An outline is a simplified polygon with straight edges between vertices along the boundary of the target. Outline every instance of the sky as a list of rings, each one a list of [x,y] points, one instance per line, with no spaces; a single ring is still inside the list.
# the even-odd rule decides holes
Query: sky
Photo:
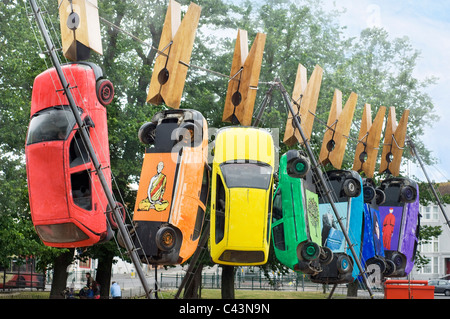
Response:
[[[425,92],[429,94],[434,102],[436,114],[440,116],[440,121],[425,129],[423,140],[426,145],[432,152],[432,156],[438,159],[438,164],[431,166],[426,166],[426,170],[432,181],[443,182],[450,180],[450,1],[446,0],[421,1],[415,0],[323,0],[324,8],[329,10],[346,8],[346,12],[341,15],[340,22],[342,26],[347,26],[348,36],[357,36],[365,28],[375,26],[385,28],[393,38],[407,36],[410,40],[414,48],[421,52],[421,57],[417,63],[415,76],[419,79],[434,76],[438,78],[437,84],[427,88]],[[426,181],[419,164],[409,163],[409,175],[414,175],[421,180]]]

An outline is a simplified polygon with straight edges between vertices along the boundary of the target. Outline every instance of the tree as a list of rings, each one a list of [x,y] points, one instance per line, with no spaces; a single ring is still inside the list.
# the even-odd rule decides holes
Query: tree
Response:
[[[45,61],[41,59],[35,45],[29,45],[36,42],[33,32],[30,32],[30,26],[24,1],[2,1],[0,5],[0,123],[0,212],[0,241],[2,245],[0,252],[0,266],[9,266],[11,258],[24,258],[32,255],[38,257],[38,270],[46,270],[48,263],[48,257],[53,257],[58,254],[59,250],[44,246],[39,239],[34,229],[29,212],[27,184],[25,165],[24,147],[30,112],[31,91],[34,79],[41,72],[46,69]]]
[[[433,103],[424,90],[435,82],[435,78],[420,81],[412,74],[421,56],[407,38],[391,39],[386,31],[381,29],[365,29],[358,38],[345,38],[342,27],[338,23],[339,12],[325,13],[320,0],[267,0],[260,2],[243,1],[236,4],[221,0],[198,0],[202,13],[181,107],[196,109],[204,115],[210,127],[228,126],[221,119],[237,28],[247,29],[250,39],[254,39],[256,32],[265,32],[267,37],[258,95],[255,106],[256,110],[268,88],[266,83],[278,77],[290,92],[292,88],[298,63],[305,65],[310,73],[317,63],[325,69],[317,111],[318,120],[326,121],[335,87],[344,92],[344,98],[354,90],[359,96],[351,137],[357,137],[363,103],[370,103],[374,109],[383,106],[395,106],[399,115],[407,108],[411,109],[409,134],[428,163],[434,159],[420,140],[424,128],[436,119]],[[0,264],[6,264],[12,255],[39,255],[43,263],[51,264],[59,254],[66,254],[67,250],[46,248],[35,234],[29,212],[24,155],[24,141],[28,124],[32,85],[35,77],[51,65],[48,59],[41,59],[39,48],[29,43],[38,43],[44,48],[41,37],[33,23],[31,29],[27,14],[27,0],[0,1],[0,184],[0,240],[5,248],[0,251]],[[146,105],[146,90],[151,78],[152,69],[167,7],[165,1],[151,0],[133,2],[113,0],[99,3],[104,51],[103,57],[93,53],[90,61],[98,63],[115,86],[116,97],[108,109],[108,120],[112,172],[114,176],[114,194],[132,213],[136,194],[128,185],[138,183],[144,149],[136,137],[139,127],[165,106]],[[279,128],[282,139],[287,115],[284,101],[276,92],[263,118],[262,127]],[[119,248],[109,244],[87,249],[86,254],[99,259],[100,279],[103,288],[109,286],[107,271],[111,267],[112,255],[119,255]],[[56,31],[55,38],[59,37],[59,17],[53,1],[42,0]],[[325,127],[316,120],[311,141],[313,149],[319,148]],[[356,142],[350,138],[343,167],[351,167]],[[284,271],[285,267],[273,259],[263,267],[266,271],[276,269]],[[204,71],[194,66],[199,66],[219,73],[223,76]],[[189,0],[179,0],[183,6],[189,5]],[[280,142],[281,152],[289,149]]]

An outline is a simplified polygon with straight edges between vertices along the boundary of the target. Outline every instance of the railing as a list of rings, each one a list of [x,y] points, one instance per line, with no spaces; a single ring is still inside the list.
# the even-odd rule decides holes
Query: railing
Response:
[[[43,274],[36,273],[32,272],[20,271],[14,271],[0,270],[0,290],[7,290],[23,288],[40,289],[45,289],[45,279]]]
[[[301,274],[291,273],[286,275],[272,276],[268,278],[261,273],[255,273],[253,276],[248,274],[244,275],[237,273],[235,277],[235,289],[260,290],[282,290],[305,291],[330,291],[331,286],[324,285],[311,282],[308,277]],[[184,274],[180,274],[160,274],[159,279],[159,289],[177,289],[182,281]],[[221,289],[221,275],[212,273],[202,273],[202,289]],[[346,285],[339,285],[338,289],[346,290]]]

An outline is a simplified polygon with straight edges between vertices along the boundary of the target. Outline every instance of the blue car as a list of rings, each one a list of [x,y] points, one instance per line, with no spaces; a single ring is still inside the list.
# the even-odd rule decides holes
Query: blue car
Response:
[[[363,236],[361,260],[362,266],[366,269],[366,273],[370,282],[381,284],[382,276],[389,275],[393,267],[392,261],[386,260],[384,250],[382,230],[382,224],[380,214],[379,205],[383,204],[386,198],[386,194],[381,189],[377,187],[372,179],[364,179],[363,184],[364,208],[364,220],[362,228]],[[359,278],[360,282],[362,279],[360,276]]]
[[[420,224],[419,201],[419,189],[417,183],[411,179],[398,177],[399,178],[390,178],[383,181],[379,188],[386,193],[386,201],[380,207],[380,212],[384,249],[386,260],[392,261],[391,265],[395,267],[390,269],[388,277],[405,277],[410,273],[414,266],[418,242]]]
[[[345,239],[344,233],[340,227],[332,208],[326,197],[322,193],[324,192],[319,192],[319,207],[320,217],[322,221],[322,245],[331,249],[333,253],[333,260],[328,265],[324,266],[323,271],[311,277],[312,282],[331,284],[350,283],[354,281],[359,274],[359,270],[355,263],[352,253]],[[331,187],[335,194],[334,198],[334,202],[340,217],[355,251],[360,255],[362,242],[362,230],[364,206],[362,180],[357,172],[349,170],[335,170],[327,172],[327,177]]]

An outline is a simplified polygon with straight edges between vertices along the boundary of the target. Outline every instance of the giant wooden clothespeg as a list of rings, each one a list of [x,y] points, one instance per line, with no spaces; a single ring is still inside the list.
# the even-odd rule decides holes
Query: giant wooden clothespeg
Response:
[[[399,123],[397,125],[395,109],[394,107],[390,107],[383,145],[380,168],[380,173],[388,172],[394,176],[398,176],[400,172],[400,166],[404,148],[409,114],[410,110],[405,110]]]
[[[97,0],[61,0],[59,6],[60,24],[62,44],[63,53],[66,58],[72,61],[77,61],[89,59],[91,49],[99,54],[103,54],[100,30],[99,14],[98,13]]]
[[[168,107],[178,109],[180,105],[192,52],[196,32],[200,17],[201,7],[193,3],[190,4],[186,13],[181,22],[181,5],[174,0],[170,0],[158,48],[159,54],[156,59],[150,84],[147,97],[147,102],[158,105],[164,102]]]
[[[299,64],[298,68],[292,96],[292,100],[295,102],[294,107],[300,116],[300,123],[306,138],[310,139],[312,131],[319,94],[322,80],[323,70],[320,66],[316,65],[308,83],[307,78],[307,70],[303,65]],[[303,141],[298,130],[295,130],[292,124],[292,117],[288,115],[283,143],[289,146],[291,146],[298,142],[303,143]]]
[[[364,172],[367,178],[372,178],[374,174],[377,157],[381,138],[382,129],[386,111],[386,107],[382,106],[378,111],[378,112],[372,124],[371,105],[365,103],[358,141],[356,148],[353,169],[358,172]]]
[[[250,126],[252,121],[253,112],[256,96],[266,37],[264,33],[258,33],[251,48],[250,52],[248,52],[248,44],[247,31],[243,30],[238,30],[238,32],[232,64],[227,92],[222,120],[225,122],[239,123],[245,126]]]
[[[335,90],[332,104],[327,123],[327,129],[324,135],[321,150],[319,157],[319,161],[324,165],[331,163],[333,167],[340,169],[342,165],[343,159],[353,117],[357,101],[357,94],[352,92],[343,109],[342,108],[342,94],[340,90]]]

